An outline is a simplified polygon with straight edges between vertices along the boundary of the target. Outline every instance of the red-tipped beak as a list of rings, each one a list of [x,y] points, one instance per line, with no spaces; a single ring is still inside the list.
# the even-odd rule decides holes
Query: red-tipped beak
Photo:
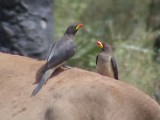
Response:
[[[76,27],[76,31],[77,30],[81,28],[85,25],[82,24],[78,24]]]
[[[79,24],[79,28],[82,28],[84,25],[85,24]]]
[[[103,46],[102,42],[98,41],[96,41],[97,46],[101,48],[103,48]]]

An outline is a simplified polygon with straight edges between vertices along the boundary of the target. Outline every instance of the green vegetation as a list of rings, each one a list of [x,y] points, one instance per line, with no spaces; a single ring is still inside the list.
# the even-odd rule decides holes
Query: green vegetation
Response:
[[[146,30],[146,23],[149,11],[149,5],[152,0],[115,0],[117,1],[109,0],[83,0],[79,1],[73,0],[57,0],[55,3],[54,17],[55,21],[55,39],[59,38],[63,33],[67,27],[69,25],[74,22],[80,22],[85,24],[85,27],[79,31],[76,36],[77,49],[77,53],[74,58],[69,61],[69,64],[75,66],[88,70],[95,71],[95,62],[96,56],[99,50],[95,44],[96,40],[101,40],[110,44],[111,44],[114,49],[114,55],[118,64],[119,68],[119,73],[120,79],[126,82],[135,86],[148,94],[152,96],[154,93],[155,88],[155,84],[160,83],[160,64],[156,63],[152,58],[153,54],[153,45],[155,36],[159,33],[150,32],[152,30]]]

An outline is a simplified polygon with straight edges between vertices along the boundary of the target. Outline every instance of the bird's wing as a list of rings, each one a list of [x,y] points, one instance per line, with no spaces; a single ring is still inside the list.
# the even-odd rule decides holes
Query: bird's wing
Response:
[[[98,54],[96,57],[96,64],[97,66],[98,58]]]
[[[52,48],[52,49],[47,61],[47,68],[55,67],[56,66],[62,63],[67,60],[75,54],[75,47],[76,49],[74,42],[72,40],[60,39],[60,40],[56,42]]]
[[[47,63],[51,58],[53,54],[52,51],[52,49],[56,46],[54,45],[58,42],[56,41],[55,41],[52,46],[47,59]]]
[[[111,64],[113,69],[114,77],[114,78],[118,80],[118,68],[114,57],[112,57],[111,60]]]

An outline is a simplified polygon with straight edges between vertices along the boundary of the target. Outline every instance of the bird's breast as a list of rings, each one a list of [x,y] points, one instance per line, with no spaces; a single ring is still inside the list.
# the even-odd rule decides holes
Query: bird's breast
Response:
[[[101,55],[99,55],[98,58],[97,64],[96,68],[98,73],[105,76],[113,77],[114,76],[112,67],[111,62],[111,56]]]

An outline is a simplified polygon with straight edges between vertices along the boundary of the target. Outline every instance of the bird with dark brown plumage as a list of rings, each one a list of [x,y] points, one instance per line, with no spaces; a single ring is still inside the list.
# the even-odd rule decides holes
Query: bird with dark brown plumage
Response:
[[[44,83],[45,84],[55,70],[63,65],[65,61],[69,59],[70,58],[75,55],[76,46],[74,41],[76,32],[81,28],[83,27],[83,24],[73,24],[69,26],[64,34],[61,38],[62,39],[60,39],[54,43],[50,53],[48,57],[47,61],[43,69],[42,78],[41,78],[39,83],[38,84],[38,85],[33,91],[31,96],[35,96],[39,91],[42,87]]]
[[[99,41],[96,42],[96,43],[98,47],[99,47],[103,50],[97,55],[96,60],[96,68],[98,73],[105,76],[111,77],[118,80],[118,70],[116,62],[114,57],[113,56],[112,49],[110,45],[103,43]]]

